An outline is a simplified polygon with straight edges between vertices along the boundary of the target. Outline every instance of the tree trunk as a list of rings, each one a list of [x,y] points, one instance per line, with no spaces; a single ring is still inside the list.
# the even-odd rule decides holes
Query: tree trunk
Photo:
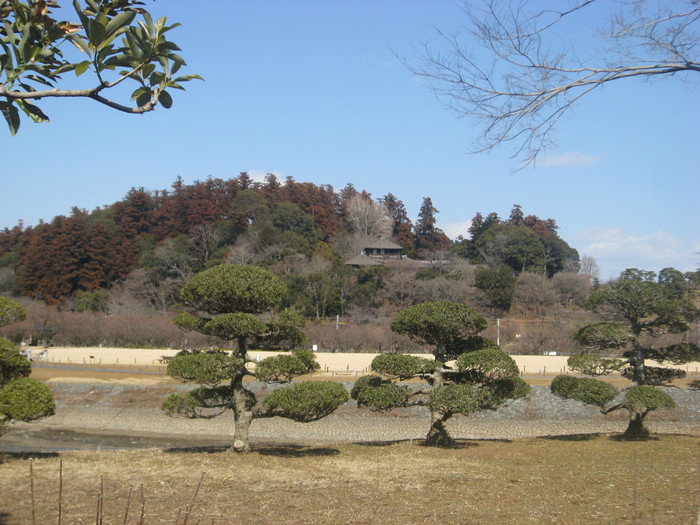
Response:
[[[637,340],[638,335],[635,335],[635,339],[633,343],[633,348],[632,355],[629,361],[633,369],[632,382],[636,385],[644,385],[645,383],[644,355],[641,346]]]
[[[452,416],[452,412],[431,412],[431,427],[426,437],[425,444],[427,446],[444,447],[449,447],[454,445],[454,441],[449,434],[445,426],[445,422]]]
[[[250,451],[249,436],[249,427],[253,418],[253,414],[252,410],[254,402],[251,403],[251,393],[243,387],[242,376],[234,378],[231,384],[233,391],[233,404],[234,426],[233,444],[229,451],[241,453]]]
[[[624,439],[629,440],[644,440],[650,438],[650,433],[644,424],[644,420],[647,413],[643,412],[631,411],[629,424],[623,436]]]

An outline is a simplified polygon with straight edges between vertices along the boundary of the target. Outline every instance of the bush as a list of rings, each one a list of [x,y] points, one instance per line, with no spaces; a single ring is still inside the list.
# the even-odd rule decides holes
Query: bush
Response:
[[[307,350],[303,350],[292,354],[282,354],[266,358],[257,364],[255,372],[258,380],[270,382],[290,382],[293,377],[313,372],[319,369],[320,365],[316,361],[313,352]]]
[[[388,381],[380,381],[378,385],[375,381],[369,383],[376,383],[357,390],[353,389],[355,393],[354,399],[356,399],[359,406],[367,406],[371,410],[377,412],[386,412],[398,407],[405,406],[411,393],[407,387],[398,385]]]
[[[499,379],[488,384],[486,388],[491,397],[491,408],[495,409],[501,406],[506,401],[523,398],[527,396],[531,391],[531,386],[519,377],[519,376]]]
[[[686,372],[680,369],[676,369],[659,367],[645,366],[644,371],[645,378],[644,381],[646,385],[662,385],[670,383],[674,379],[680,379],[686,377]],[[621,371],[621,375],[629,380],[633,380],[634,371],[632,366],[628,366]]]
[[[9,420],[30,421],[54,414],[55,410],[55,404],[52,391],[47,386],[40,382],[29,378],[24,377],[10,380],[0,391],[0,419]]]
[[[263,405],[267,408],[270,414],[288,418],[301,422],[307,422],[316,420],[328,415],[348,400],[349,396],[342,384],[330,382],[300,382],[287,387],[278,389],[269,394],[263,401]]]
[[[352,399],[357,400],[358,396],[365,388],[370,387],[377,387],[385,382],[381,377],[372,375],[366,375],[368,376],[363,376],[356,380],[351,390],[350,395]]]
[[[7,338],[0,337],[0,389],[9,381],[16,378],[27,377],[31,372],[31,364],[29,360],[20,354],[19,347]]]
[[[463,354],[458,357],[455,364],[459,370],[465,372],[469,379],[475,382],[483,382],[518,376],[519,370],[515,361],[497,347],[492,347]]]
[[[437,388],[431,391],[428,406],[431,412],[450,412],[456,414],[468,415],[484,408],[490,408],[490,397],[486,391],[472,385],[455,384],[452,384]]]
[[[578,387],[578,378],[566,375],[557,375],[552,381],[550,388],[553,394],[566,399],[573,398],[574,393]]]
[[[402,379],[406,379],[416,375],[430,373],[434,372],[439,365],[435,360],[414,356],[398,354],[383,354],[375,357],[371,364],[371,369],[376,372],[396,376]]]
[[[675,403],[672,397],[666,393],[656,388],[649,386],[637,386],[627,389],[623,406],[633,412],[637,412],[641,413],[664,408],[675,408]]]
[[[167,365],[167,375],[185,382],[195,382],[205,385],[215,386],[224,381],[230,380],[235,371],[243,367],[243,360],[222,351],[204,352],[206,353],[182,351],[175,356]]]
[[[574,399],[584,403],[595,405],[602,407],[613,400],[617,394],[617,390],[613,385],[599,380],[588,378],[578,378],[560,375],[554,378],[551,384],[551,391],[557,396],[568,399]]]
[[[570,369],[586,375],[596,376],[597,375],[607,375],[613,372],[618,371],[625,366],[625,362],[621,359],[607,358],[600,356],[592,355],[585,353],[570,356],[567,361],[567,365]]]

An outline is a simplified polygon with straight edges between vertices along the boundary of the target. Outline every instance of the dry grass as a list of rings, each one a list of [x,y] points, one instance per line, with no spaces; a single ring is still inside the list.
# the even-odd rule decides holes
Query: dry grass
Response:
[[[324,447],[257,447],[251,454],[239,456],[216,449],[69,452],[61,454],[64,474],[63,522],[67,524],[95,523],[100,477],[104,476],[104,523],[123,523],[129,486],[134,488],[129,522],[138,523],[142,484],[145,501],[145,523],[174,523],[178,508],[188,506],[203,471],[205,475],[190,523],[239,523],[331,523],[335,524],[494,523],[632,523],[695,524],[698,514],[698,439],[685,436],[662,436],[646,442],[622,442],[606,436],[570,436],[553,439],[528,439],[513,441],[470,441],[452,449],[434,449],[407,442],[379,445],[344,445]],[[31,524],[29,460],[10,455],[0,467],[0,524]],[[37,523],[56,523],[58,500],[58,456],[34,458]]]

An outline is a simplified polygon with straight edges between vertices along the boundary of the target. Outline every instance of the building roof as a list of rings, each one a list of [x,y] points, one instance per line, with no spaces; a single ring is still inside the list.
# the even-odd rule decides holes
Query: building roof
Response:
[[[392,241],[385,238],[381,238],[365,246],[365,249],[382,249],[399,250],[403,250],[403,247]]]

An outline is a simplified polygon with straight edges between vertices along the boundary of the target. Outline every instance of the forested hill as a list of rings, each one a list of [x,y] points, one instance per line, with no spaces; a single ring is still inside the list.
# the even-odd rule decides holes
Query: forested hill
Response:
[[[338,268],[338,274],[353,270],[342,263],[359,253],[368,241],[379,238],[394,239],[410,258],[445,262],[451,256],[490,268],[492,273],[482,278],[510,281],[523,272],[533,272],[550,277],[562,271],[579,271],[579,254],[557,235],[556,221],[525,215],[517,204],[506,221],[493,214],[474,216],[469,239],[459,238],[452,242],[436,225],[437,210],[429,197],[424,198],[416,224],[411,223],[403,202],[391,193],[376,199],[349,184],[338,192],[331,186],[297,182],[289,176],[283,183],[270,173],[263,183],[254,182],[246,172],[227,180],[211,178],[188,185],[178,178],[169,190],[131,189],[121,201],[89,212],[74,207],[70,216],[56,216],[51,222],[25,228],[22,224],[0,232],[0,293],[27,296],[55,304],[77,299],[87,309],[101,309],[100,303],[114,288],[140,290],[155,309],[166,309],[176,302],[178,288],[194,273],[221,262],[258,264],[275,268],[278,273],[290,275],[311,272],[312,267]],[[344,306],[341,298],[324,308],[323,314],[337,314]],[[446,270],[435,263],[423,276],[436,276]],[[505,306],[507,301],[495,294],[491,301],[493,307]],[[346,292],[336,290],[333,294],[342,296]]]

